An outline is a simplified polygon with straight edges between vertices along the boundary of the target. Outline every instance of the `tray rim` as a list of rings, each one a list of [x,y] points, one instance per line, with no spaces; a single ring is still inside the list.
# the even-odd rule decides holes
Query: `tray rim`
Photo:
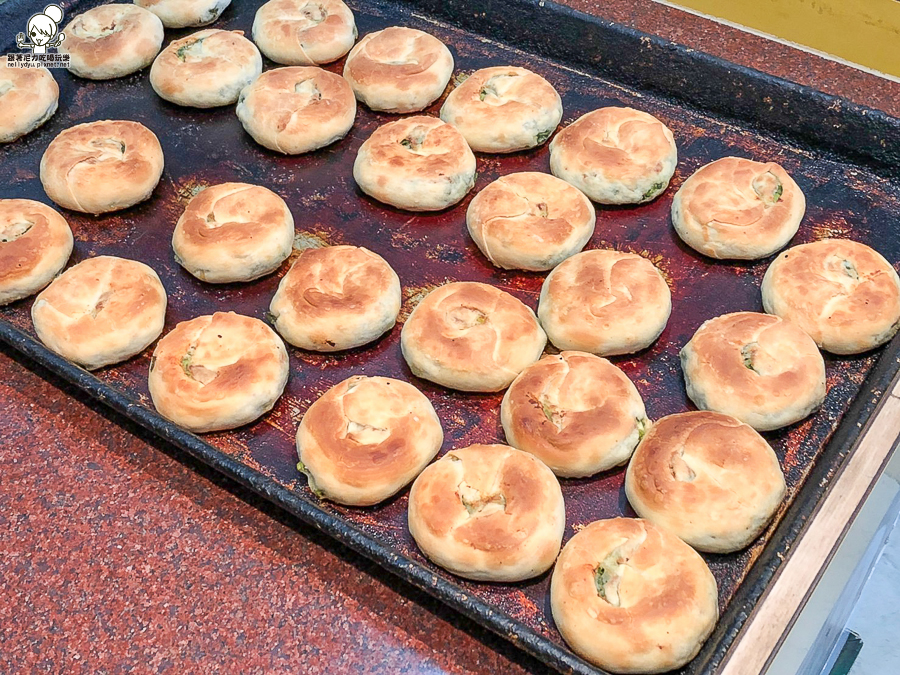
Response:
[[[346,522],[221,451],[194,434],[186,432],[100,378],[46,349],[41,342],[0,318],[0,340],[120,414],[306,522],[554,668],[564,672],[595,674],[605,672],[481,600],[477,600],[451,581],[439,577],[422,564],[397,553]],[[687,667],[688,672],[718,673],[771,582],[790,559],[790,552],[803,535],[872,424],[891,389],[900,379],[900,334],[882,352],[857,394],[769,541],[750,568],[699,655]],[[706,54],[640,31],[594,17],[547,0],[479,0],[486,5],[553,12],[625,42],[648,41],[652,48],[703,67],[728,72],[791,94],[801,102],[837,110],[855,124],[880,124],[880,129],[900,140],[900,119],[837,97]],[[890,179],[900,177],[900,143],[888,144],[887,153],[869,155],[852,152],[853,148],[834,149],[821,138],[804,138],[767,125],[761,120],[732,115],[715,107],[691,102],[687,106],[774,136],[783,142],[837,155],[840,162],[859,165]],[[588,66],[587,73],[663,98],[683,100],[682,93],[663,91],[647,81],[634,81],[626,72],[618,75]],[[425,7],[427,20],[447,21],[443,13],[461,5],[470,6],[465,0],[387,0],[390,5]],[[542,50],[526,47],[510,37],[494,39],[569,66],[573,61]],[[0,6],[0,19],[22,14],[24,0],[10,0]],[[813,491],[820,473],[827,479],[827,485],[817,493]],[[84,0],[61,0],[67,12]],[[451,25],[476,34],[481,32],[468,26],[446,21]],[[827,467],[821,460],[824,455],[835,456]],[[366,4],[367,0],[351,0],[352,4]]]

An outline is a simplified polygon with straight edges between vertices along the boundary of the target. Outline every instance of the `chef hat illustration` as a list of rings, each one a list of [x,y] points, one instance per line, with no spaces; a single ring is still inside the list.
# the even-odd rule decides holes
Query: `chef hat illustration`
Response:
[[[28,26],[28,37],[31,38],[32,42],[39,45],[45,44],[54,38],[58,31],[60,22],[62,21],[63,15],[62,9],[57,5],[52,4],[45,7],[43,14],[35,14],[29,19]]]

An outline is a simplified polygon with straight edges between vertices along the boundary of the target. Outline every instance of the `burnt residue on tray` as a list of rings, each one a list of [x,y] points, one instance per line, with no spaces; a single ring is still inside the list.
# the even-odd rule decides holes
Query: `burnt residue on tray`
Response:
[[[273,275],[247,284],[209,285],[195,279],[175,263],[170,244],[174,226],[188,199],[205,186],[230,180],[266,185],[284,198],[296,219],[296,248],[347,243],[366,246],[384,257],[399,274],[404,290],[401,323],[426,292],[450,280],[480,281],[499,286],[535,309],[543,275],[496,270],[483,258],[466,233],[465,210],[475,190],[456,207],[437,213],[410,213],[387,207],[362,194],[352,179],[352,164],[361,143],[379,125],[396,118],[360,107],[355,125],[345,139],[310,155],[285,157],[259,147],[244,133],[232,107],[209,110],[178,108],[153,93],[145,71],[115,81],[91,82],[56,70],[61,90],[59,111],[43,128],[4,148],[0,172],[4,197],[25,197],[49,203],[37,177],[41,154],[55,135],[73,124],[100,119],[128,119],[142,122],[159,136],[167,162],[161,183],[147,202],[104,218],[64,211],[77,239],[71,264],[98,254],[136,258],[156,269],[170,297],[165,331],[181,321],[219,310],[231,310],[263,319],[287,262]],[[656,115],[674,131],[680,159],[673,182],[659,199],[639,207],[598,207],[596,232],[588,248],[610,247],[643,255],[659,266],[672,290],[673,314],[659,341],[641,353],[612,359],[635,381],[652,419],[689,409],[677,353],[703,321],[728,311],[761,310],[759,285],[769,260],[734,265],[705,258],[683,245],[672,230],[669,211],[673,194],[689,174],[706,163],[729,154],[781,163],[804,190],[809,208],[793,245],[830,236],[848,236],[874,246],[896,265],[900,259],[900,240],[895,231],[900,212],[900,187],[860,167],[837,161],[718,120],[413,15],[391,4],[379,1],[353,4],[361,35],[397,23],[427,30],[448,43],[460,72],[504,63],[531,68],[555,85],[563,98],[565,123],[603,105],[629,105]],[[447,582],[437,595],[453,593],[457,606],[465,605],[461,593],[496,610],[470,610],[482,622],[515,638],[496,618],[506,614],[538,637],[525,646],[559,668],[566,665],[555,655],[564,647],[549,615],[548,575],[515,585],[482,584],[456,579],[428,563],[417,550],[406,528],[406,493],[374,508],[354,509],[318,502],[297,470],[293,435],[304,411],[325,390],[353,374],[393,376],[413,382],[432,400],[445,429],[444,450],[472,443],[504,441],[499,419],[500,394],[456,393],[413,377],[400,355],[400,325],[370,346],[339,354],[316,354],[291,348],[291,377],[284,395],[270,414],[246,428],[204,436],[217,466],[238,475],[251,469],[271,480],[255,488],[289,508],[297,496],[351,526],[346,542],[361,533],[384,547],[385,565],[424,586],[424,576],[410,573],[407,558]],[[853,358],[826,357],[829,391],[823,410],[790,428],[767,434],[784,467],[789,493],[779,519],[796,496],[883,350]],[[566,539],[593,519],[632,514],[623,495],[624,468],[586,479],[562,481],[567,508]],[[774,524],[753,547],[732,555],[705,555],[719,584],[719,607],[724,613],[774,530]],[[501,175],[522,170],[549,171],[547,145],[535,150],[500,156],[479,156],[476,192]],[[124,364],[99,371],[96,376],[138,404],[149,407],[147,384],[150,350]],[[215,27],[249,32],[256,3],[233,3]],[[32,335],[29,299],[0,309],[0,319]],[[837,450],[829,460],[837,467],[843,456]],[[442,99],[425,112],[436,116]],[[168,31],[168,40],[190,31]],[[340,73],[343,61],[326,67]],[[789,555],[790,539],[786,539],[781,552]],[[317,510],[301,514],[315,521]],[[79,10],[99,3],[78,3]]]

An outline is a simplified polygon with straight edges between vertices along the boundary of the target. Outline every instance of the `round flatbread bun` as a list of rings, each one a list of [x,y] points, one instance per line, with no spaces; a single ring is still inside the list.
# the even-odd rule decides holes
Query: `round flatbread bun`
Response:
[[[704,560],[683,541],[644,520],[623,518],[595,521],[574,535],[561,552],[551,580],[550,599],[553,618],[563,638],[576,653],[601,668],[618,673],[659,673],[679,668],[694,658],[713,629],[718,618],[716,581]]]
[[[551,342],[560,349],[583,351],[605,356],[633,353],[650,346],[664,330],[671,312],[671,293],[659,270],[648,260],[636,254],[602,249],[581,252],[564,261],[549,274],[542,286],[538,311],[541,323]]]
[[[391,27],[363,37],[350,52],[344,66],[343,75],[349,82],[358,100],[373,110],[395,113],[407,113],[421,111],[441,96],[448,84],[454,68],[454,60],[449,50],[441,41],[425,32],[405,27]]]
[[[384,377],[354,376],[331,388],[311,405],[301,420],[296,439],[300,468],[308,477],[310,489],[321,497],[349,506],[367,506],[379,503],[394,495],[413,480],[436,455],[444,441],[441,424],[429,400],[413,386],[403,381]]]
[[[365,248],[349,246],[304,249],[281,281],[270,305],[271,319],[279,333],[292,345],[312,351],[330,352],[354,348],[370,343],[391,329],[396,322],[401,304],[401,288],[398,276],[382,257]]]
[[[680,355],[688,395],[698,408],[720,412],[734,417],[760,431],[781,428],[805,418],[822,404],[826,393],[825,363],[813,340],[795,324],[775,316],[751,312],[736,312],[705,321],[681,351]]]
[[[65,267],[73,248],[73,235],[65,219],[57,212],[44,204],[26,199],[0,199],[0,306],[28,297],[43,288]]]
[[[235,428],[254,421],[271,409],[284,390],[289,374],[288,356],[282,341],[263,321],[231,312],[217,312],[180,323],[158,342],[151,361],[148,385],[153,404],[161,415],[189,431],[200,433]]]
[[[819,347],[836,354],[854,354],[864,352],[886,343],[900,330],[900,278],[888,261],[875,250],[861,243],[842,239],[828,239],[817,242],[796,246],[779,255],[769,266],[762,283],[762,297],[765,310],[792,322],[809,334]]]
[[[558,133],[550,145],[550,167],[553,174],[577,187],[593,200],[602,204],[635,204],[651,201],[664,192],[674,172],[677,162],[677,150],[672,133],[660,120],[647,113],[625,107],[606,107],[586,114]]]
[[[432,211],[444,209],[458,202],[475,186],[476,159],[465,140],[455,128],[434,117],[412,116],[380,126],[360,147],[353,168],[353,176],[362,191],[381,202],[403,209],[414,211]]]
[[[36,333],[47,348],[89,370],[124,361],[141,352],[159,336],[163,328],[167,303],[166,293],[155,271],[143,263],[110,256],[100,256],[85,260],[67,270],[38,295],[32,307],[31,313]]]
[[[508,446],[496,445],[474,445],[447,453],[437,462],[426,468],[414,482],[409,498],[408,523],[410,532],[421,550],[432,562],[459,576],[480,581],[515,582],[540,575],[551,567],[559,551],[565,525],[565,507],[559,483],[551,471],[534,456]]]
[[[267,188],[243,183],[225,183],[204,189],[191,199],[175,227],[172,243],[177,262],[198,279],[212,283],[224,283],[250,281],[275,271],[291,254],[295,234],[293,217],[283,199]]]
[[[235,104],[242,90],[256,79],[262,72],[262,58],[256,46],[242,35],[242,31],[229,31],[214,29],[206,29],[173,41],[156,57],[150,72],[150,82],[155,92],[162,98],[178,105],[201,108],[207,108]]]
[[[353,125],[356,114],[356,101],[346,81],[340,76],[316,67],[290,67],[271,70],[264,73],[242,91],[237,103],[237,115],[245,129],[257,143],[271,150],[286,154],[302,154],[326,146],[344,137]]]
[[[546,343],[546,337],[532,310],[512,295],[487,284],[471,282],[453,282],[437,288],[427,295],[412,311],[401,332],[401,346],[404,357],[414,375],[453,389],[484,392],[499,391],[507,387],[522,370],[539,359]]]
[[[778,164],[757,162],[737,157],[727,157],[705,165],[689,177],[677,192],[672,203],[672,220],[676,231],[683,241],[698,252],[717,259],[756,259],[768,256],[785,246],[796,233],[805,212],[805,197],[795,182]]]
[[[143,8],[130,4],[105,4],[93,8],[75,17],[63,30],[65,38],[58,47],[58,53],[70,55],[68,70],[77,76],[88,79],[101,80],[123,77],[149,66],[160,51],[164,36],[164,27],[158,16]]]
[[[553,268],[567,258],[582,250],[593,234],[596,218],[594,207],[584,194],[564,181],[545,173],[535,172],[522,172],[502,176],[477,194],[470,203],[466,216],[468,231],[481,251],[495,266],[505,269],[522,269],[532,271],[545,271]]]
[[[330,63],[344,56],[352,47],[358,35],[353,13],[342,0],[271,0],[261,6],[255,16],[252,28],[253,39],[266,57],[279,64],[304,66]]]
[[[710,411],[694,411],[667,416],[655,422],[635,451],[626,471],[625,488],[628,500],[639,516],[676,535],[697,550],[716,553],[727,553],[745,548],[763,531],[780,505],[785,492],[784,477],[775,453],[762,436],[749,426],[730,416]]]
[[[508,66],[485,68],[474,72],[449,94],[440,111],[441,119],[457,128],[474,151],[494,153],[505,153],[533,148],[544,143],[558,126],[562,117],[562,102],[554,87],[543,77],[524,68]]]
[[[605,359],[582,352],[565,351],[557,355],[547,355],[521,372],[504,395],[501,406],[501,420],[508,444],[537,456],[559,477],[586,477],[625,463],[650,425],[641,396],[629,378],[617,367]]]
[[[93,214],[97,214],[125,209],[149,198],[160,179],[164,164],[162,148],[154,133],[138,122],[105,120],[77,125],[62,131],[50,144],[42,156],[40,167],[40,178],[45,191],[54,202],[67,209]]]
[[[134,0],[134,4],[150,11],[159,17],[165,27],[172,29],[205,26],[217,20],[225,9],[231,4],[231,0]]]
[[[11,142],[41,126],[54,114],[58,107],[59,87],[49,70],[45,68],[13,68],[8,66],[8,56],[0,56],[0,143]]]

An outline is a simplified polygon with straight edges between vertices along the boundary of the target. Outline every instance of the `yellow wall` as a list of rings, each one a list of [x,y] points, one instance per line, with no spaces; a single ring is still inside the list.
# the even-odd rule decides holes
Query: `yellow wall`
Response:
[[[874,69],[900,77],[900,3],[896,0],[668,0],[673,3],[686,7],[804,45]]]

